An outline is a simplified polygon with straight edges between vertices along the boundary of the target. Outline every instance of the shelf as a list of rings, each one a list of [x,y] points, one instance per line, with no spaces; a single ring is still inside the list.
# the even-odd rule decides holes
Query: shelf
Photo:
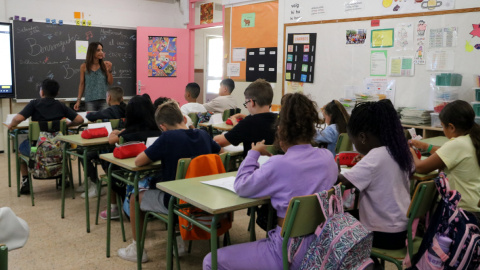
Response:
[[[403,124],[401,125],[405,128],[414,128],[417,130],[417,134],[422,136],[424,138],[429,138],[439,136],[444,136],[443,130],[444,129],[435,127],[427,126],[423,126],[413,125]]]

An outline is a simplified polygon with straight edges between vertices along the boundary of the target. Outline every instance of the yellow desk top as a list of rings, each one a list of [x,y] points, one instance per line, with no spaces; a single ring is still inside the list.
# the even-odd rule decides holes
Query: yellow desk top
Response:
[[[106,154],[102,154],[101,153],[100,158],[114,164],[126,169],[130,171],[140,171],[154,169],[159,168],[160,165],[161,167],[161,161],[157,161],[146,166],[143,166],[139,167],[135,165],[135,157],[124,159],[119,159],[114,157],[112,153],[108,153]]]
[[[224,131],[228,131],[232,130],[234,126],[233,125],[229,125],[224,122],[219,124],[215,124],[214,123],[213,128]]]
[[[77,134],[73,135],[67,135],[59,136],[58,139],[62,141],[74,144],[76,144],[83,147],[88,146],[93,146],[98,145],[109,144],[108,139],[108,137],[97,138],[93,139],[83,139],[80,134]]]
[[[15,129],[28,129],[29,127],[29,121],[24,121],[22,122],[17,126],[12,128]],[[8,127],[9,123],[3,122],[3,125],[6,127]]]
[[[239,196],[233,192],[222,188],[201,183],[201,181],[213,180],[231,176],[236,176],[237,172],[228,172],[230,173],[219,174],[201,177],[157,183],[157,188],[164,191],[201,209],[211,214],[217,214],[226,213],[268,203],[271,200],[267,197],[255,199],[245,198]]]

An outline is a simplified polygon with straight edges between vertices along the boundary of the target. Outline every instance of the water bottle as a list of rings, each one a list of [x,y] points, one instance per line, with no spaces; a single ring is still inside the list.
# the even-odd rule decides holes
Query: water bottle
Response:
[[[448,254],[450,246],[452,242],[452,239],[442,235],[437,235],[436,237],[438,241],[440,247],[444,252]],[[428,250],[428,259],[431,264],[436,267],[440,267],[444,266],[442,261],[436,254],[433,250],[431,246]]]

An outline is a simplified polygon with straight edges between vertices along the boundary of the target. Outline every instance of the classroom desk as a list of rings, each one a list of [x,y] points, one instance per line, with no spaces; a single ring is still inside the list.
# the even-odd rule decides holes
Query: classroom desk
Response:
[[[65,181],[66,169],[68,165],[66,160],[70,161],[70,158],[66,158],[67,156],[72,155],[82,158],[83,163],[84,167],[84,175],[85,199],[86,217],[86,221],[87,233],[91,232],[90,231],[89,205],[88,186],[87,162],[89,162],[87,159],[87,153],[90,151],[94,151],[98,150],[103,149],[110,146],[108,142],[108,137],[97,138],[93,139],[83,139],[79,133],[74,135],[66,135],[57,137],[59,140],[65,142],[65,146],[63,150],[63,156],[62,183],[62,198],[61,217],[64,218],[65,198]],[[72,150],[68,150],[70,144],[75,144],[79,147],[83,148],[83,154],[79,154],[76,149]],[[81,179],[80,164],[79,165],[79,179]],[[74,189],[72,184],[72,193],[74,198]],[[69,161],[70,167],[70,175],[72,174],[71,169],[72,167]]]
[[[271,202],[268,197],[253,199],[240,197],[236,194],[228,190],[201,183],[201,181],[212,180],[232,176],[236,176],[237,172],[228,173],[185,179],[186,180],[163,182],[157,183],[157,188],[166,192],[172,195],[169,202],[169,219],[168,230],[167,253],[167,269],[172,269],[172,251],[174,232],[174,222],[175,214],[188,220],[197,226],[211,234],[212,269],[217,269],[217,228],[213,225],[217,223],[219,215],[246,208],[250,208],[254,211],[253,207],[265,204]],[[212,222],[212,226],[209,228],[201,224],[182,213],[178,210],[191,205],[197,207],[209,213],[214,215]],[[251,233],[251,240],[255,240],[255,222],[252,218],[250,221]],[[177,198],[187,202],[187,205],[179,205],[175,202]]]
[[[18,136],[22,131],[25,132],[29,127],[29,122],[27,121],[22,121],[18,126],[14,127],[12,131],[7,131],[7,149],[8,171],[8,186],[11,187],[11,141],[15,142],[14,143],[15,156],[16,166],[16,170],[17,172],[20,170],[20,166],[18,152]],[[21,196],[20,195],[20,175],[18,172],[17,174],[17,197]],[[5,122],[3,124],[6,128],[9,125]]]
[[[113,156],[112,152],[107,154],[100,154],[101,159],[111,163],[108,170],[107,205],[107,241],[106,254],[107,258],[110,257],[110,234],[111,222],[110,218],[111,212],[111,203],[110,199],[111,189],[111,181],[112,177],[128,184],[133,185],[134,189],[135,205],[135,217],[137,252],[137,269],[142,269],[141,262],[142,257],[141,246],[141,238],[140,234],[142,230],[139,224],[140,212],[139,197],[138,184],[140,171],[154,170],[159,169],[161,165],[161,161],[157,161],[146,166],[139,167],[135,165],[135,158],[122,159],[118,159]],[[131,174],[126,178],[120,173],[112,172],[112,165],[116,165],[130,172],[134,173],[133,180]],[[122,208],[118,210],[122,212]]]
[[[427,142],[425,143],[431,144],[435,146],[440,146],[438,147],[444,146],[442,145],[450,140],[445,136],[436,136],[438,137],[433,137],[420,140],[423,142]]]
[[[223,122],[219,124],[213,124],[212,127],[218,130],[227,131],[228,131],[232,130],[234,126],[233,125],[229,125],[224,122]]]

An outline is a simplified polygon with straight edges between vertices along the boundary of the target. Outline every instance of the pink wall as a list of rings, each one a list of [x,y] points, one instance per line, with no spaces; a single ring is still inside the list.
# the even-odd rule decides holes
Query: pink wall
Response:
[[[153,101],[160,96],[165,96],[177,100],[181,105],[187,102],[184,99],[184,90],[186,85],[193,77],[193,63],[190,67],[190,47],[189,49],[190,39],[189,30],[176,28],[139,27],[137,27],[137,94],[149,94]],[[148,36],[164,36],[177,37],[177,77],[148,77]],[[138,93],[138,84],[139,80],[141,83],[140,93]]]

